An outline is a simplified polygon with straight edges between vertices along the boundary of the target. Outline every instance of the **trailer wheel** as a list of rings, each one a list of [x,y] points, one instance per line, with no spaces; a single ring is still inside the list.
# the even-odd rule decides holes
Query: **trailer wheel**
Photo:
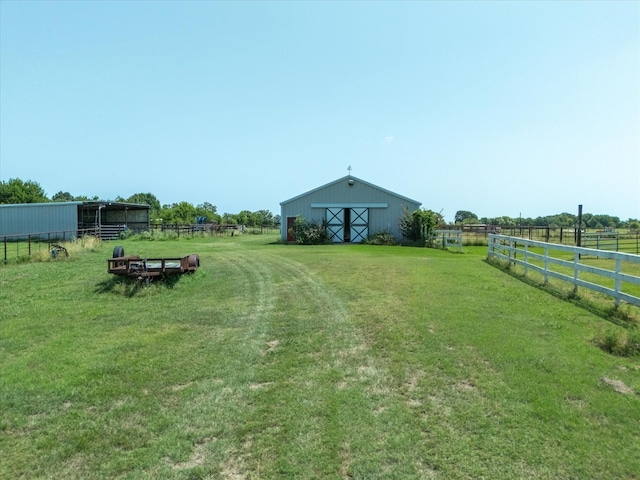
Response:
[[[194,270],[200,266],[199,257],[198,255],[194,254],[193,254],[188,257],[188,263],[189,267],[194,268]]]
[[[124,256],[124,248],[121,246],[115,246],[114,250],[113,251],[113,258],[125,257]]]

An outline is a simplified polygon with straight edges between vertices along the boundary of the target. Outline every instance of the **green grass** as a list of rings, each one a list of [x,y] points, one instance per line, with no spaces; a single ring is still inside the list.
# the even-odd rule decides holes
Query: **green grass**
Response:
[[[503,261],[494,262],[499,267],[507,269],[511,274],[522,277],[528,282],[533,285],[543,286],[547,290],[574,300],[578,299],[582,305],[604,314],[607,312],[622,319],[628,319],[636,323],[640,322],[640,309],[623,302],[617,307],[612,297],[584,287],[576,288],[572,283],[549,276],[545,282],[544,275],[529,268],[527,272],[523,265],[510,265]],[[612,259],[589,257],[584,257],[579,260],[581,264],[612,272],[616,272],[616,261]],[[599,274],[580,272],[579,279],[611,289],[615,289],[615,280]],[[622,261],[620,267],[622,273],[640,277],[640,264],[627,261]],[[574,275],[573,267],[554,264],[550,262],[548,267],[550,271],[562,274],[570,278]],[[640,298],[640,285],[635,285],[629,282],[622,282],[621,292]],[[551,257],[573,263],[574,254],[551,249],[549,253]],[[528,263],[544,269],[544,260],[530,257]],[[531,248],[529,252],[544,256],[544,250],[540,248]],[[518,253],[519,260],[523,260],[523,253]]]
[[[253,478],[506,478],[638,478],[640,464],[640,358],[610,356],[592,342],[603,329],[623,329],[608,320],[521,281],[484,262],[486,247],[466,248],[463,255],[428,249],[350,245],[304,246],[275,244],[276,237],[249,236],[160,242],[122,241],[126,253],[150,257],[200,254],[201,268],[193,275],[145,287],[107,275],[105,266],[114,242],[63,260],[0,267],[0,478]]]

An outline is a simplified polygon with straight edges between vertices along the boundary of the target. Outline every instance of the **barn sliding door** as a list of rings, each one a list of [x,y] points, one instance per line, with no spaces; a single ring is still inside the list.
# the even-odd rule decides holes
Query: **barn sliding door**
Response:
[[[329,238],[334,243],[343,241],[345,228],[344,221],[344,208],[326,208],[327,233]]]
[[[350,218],[350,242],[359,243],[367,239],[368,235],[368,208],[352,208]]]

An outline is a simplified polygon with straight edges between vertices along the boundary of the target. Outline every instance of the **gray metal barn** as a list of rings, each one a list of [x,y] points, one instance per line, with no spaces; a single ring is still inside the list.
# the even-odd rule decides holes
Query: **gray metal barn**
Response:
[[[296,217],[300,215],[308,220],[319,223],[326,220],[328,233],[333,242],[345,242],[360,243],[370,235],[383,231],[392,233],[398,240],[401,236],[398,223],[403,213],[403,206],[412,212],[420,207],[421,203],[385,189],[351,175],[347,175],[334,181],[292,198],[281,202],[281,239],[289,241],[294,241],[290,231]]]
[[[146,205],[132,204],[116,202],[92,202],[59,202],[16,204],[0,205],[0,237],[52,234],[64,238],[72,238],[86,233],[99,235],[103,239],[115,238],[125,227],[137,232],[149,229],[150,221],[150,207]]]

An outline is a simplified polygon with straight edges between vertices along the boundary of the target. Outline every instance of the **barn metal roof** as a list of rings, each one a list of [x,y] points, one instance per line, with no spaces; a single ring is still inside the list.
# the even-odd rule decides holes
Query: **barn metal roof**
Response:
[[[381,191],[405,201],[420,205],[423,203],[396,193],[351,175],[348,175],[308,191],[284,201],[280,202],[281,206],[289,203],[316,192],[331,186],[350,179],[359,182],[377,190]]]

